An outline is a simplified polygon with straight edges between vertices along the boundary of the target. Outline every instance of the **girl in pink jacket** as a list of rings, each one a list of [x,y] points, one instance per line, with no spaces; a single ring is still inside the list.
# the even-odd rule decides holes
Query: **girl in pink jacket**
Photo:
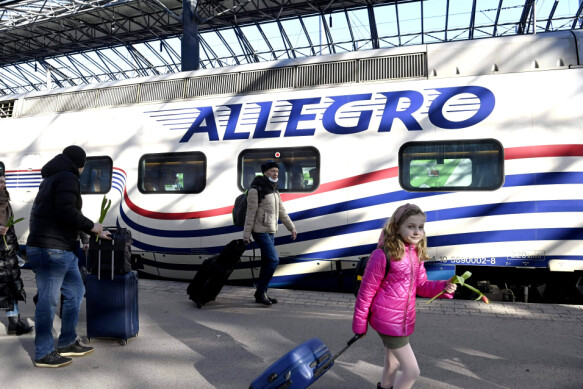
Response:
[[[352,326],[354,334],[366,334],[369,323],[379,334],[385,346],[385,360],[381,382],[376,385],[378,389],[399,389],[410,388],[421,374],[414,354],[409,343],[409,337],[414,331],[416,313],[415,308],[417,295],[424,297],[432,297],[444,290],[443,298],[452,298],[457,285],[444,281],[428,281],[423,261],[428,259],[426,238],[424,228],[426,216],[418,206],[411,204],[406,204],[399,207],[383,228],[377,249],[371,254],[363,276],[356,302]],[[394,380],[400,365],[402,372],[398,380]],[[390,257],[389,270],[385,277],[385,268]]]

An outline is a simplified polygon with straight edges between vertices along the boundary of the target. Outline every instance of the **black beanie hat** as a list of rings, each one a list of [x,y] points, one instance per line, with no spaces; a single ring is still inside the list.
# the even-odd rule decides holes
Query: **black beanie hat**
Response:
[[[272,168],[279,168],[278,164],[275,161],[271,160],[262,164],[261,167],[262,173],[264,173],[268,170]]]
[[[85,167],[86,158],[86,154],[84,150],[80,147],[75,145],[72,145],[65,148],[62,153],[68,157],[75,163],[76,167],[81,168]]]

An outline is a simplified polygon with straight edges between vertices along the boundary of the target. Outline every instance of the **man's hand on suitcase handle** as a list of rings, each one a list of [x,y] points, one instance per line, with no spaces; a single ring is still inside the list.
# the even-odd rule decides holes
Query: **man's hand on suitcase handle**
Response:
[[[99,238],[104,239],[111,240],[110,233],[109,231],[103,229],[103,225],[99,223],[94,223],[94,225],[92,229],[91,228],[91,232],[95,233]]]
[[[105,230],[103,230],[99,235],[98,234],[99,238],[108,240],[112,240],[111,233],[109,231]]]

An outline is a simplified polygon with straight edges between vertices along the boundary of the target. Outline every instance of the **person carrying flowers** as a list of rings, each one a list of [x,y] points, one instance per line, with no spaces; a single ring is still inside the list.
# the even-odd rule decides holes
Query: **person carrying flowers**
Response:
[[[81,147],[73,145],[67,147],[59,154],[44,165],[41,170],[42,181],[32,207],[29,221],[30,229],[26,250],[28,262],[35,274],[38,293],[38,300],[35,313],[35,366],[52,368],[66,366],[72,363],[71,356],[76,357],[87,355],[93,351],[93,347],[82,345],[77,338],[76,327],[85,290],[78,266],[78,259],[75,254],[79,232],[92,233],[103,239],[111,239],[100,223],[95,223],[82,214],[82,201],[79,178],[84,169],[87,154]],[[63,296],[61,326],[56,349],[53,336],[53,323],[56,309],[61,292]]]
[[[452,298],[457,286],[446,280],[428,281],[423,261],[428,259],[426,238],[424,227],[426,216],[418,206],[411,204],[406,204],[397,208],[392,216],[383,228],[377,249],[372,253],[365,269],[355,305],[352,327],[354,334],[365,335],[369,325],[379,333],[385,348],[385,361],[381,380],[376,387],[382,389],[402,389],[411,388],[420,375],[420,370],[409,341],[409,336],[414,332],[416,313],[416,295],[423,297],[432,297],[438,293],[444,291],[438,298]],[[400,366],[402,373],[396,380],[397,371]],[[385,273],[385,266],[389,266],[389,272]]]
[[[10,197],[6,187],[6,178],[3,170],[0,174],[0,235],[4,236],[0,244],[0,309],[5,309],[8,320],[8,324],[7,335],[20,335],[27,334],[33,331],[33,326],[29,326],[26,321],[21,319],[19,312],[18,301],[22,301],[26,302],[26,296],[19,266],[18,255],[19,246],[13,224],[15,223],[14,216],[10,203]]]

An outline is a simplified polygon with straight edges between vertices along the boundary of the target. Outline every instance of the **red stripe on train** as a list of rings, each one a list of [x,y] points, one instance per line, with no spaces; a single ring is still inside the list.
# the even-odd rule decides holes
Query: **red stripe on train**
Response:
[[[376,181],[397,177],[398,175],[398,167],[390,168],[343,179],[323,184],[320,185],[317,191],[309,193],[281,193],[282,201],[287,201],[345,188]],[[583,156],[583,145],[579,144],[573,145],[561,145],[533,146],[510,148],[505,149],[505,160],[530,158],[576,156]],[[138,206],[131,201],[124,187],[124,196],[127,206],[134,212],[142,216],[155,219],[166,220],[179,220],[203,218],[223,215],[231,213],[233,205],[209,210],[201,211],[178,213],[169,213],[149,211]]]
[[[561,145],[530,146],[510,148],[505,149],[505,160],[533,158],[550,157],[560,157],[579,156],[583,156],[583,145],[579,144],[565,144]]]

